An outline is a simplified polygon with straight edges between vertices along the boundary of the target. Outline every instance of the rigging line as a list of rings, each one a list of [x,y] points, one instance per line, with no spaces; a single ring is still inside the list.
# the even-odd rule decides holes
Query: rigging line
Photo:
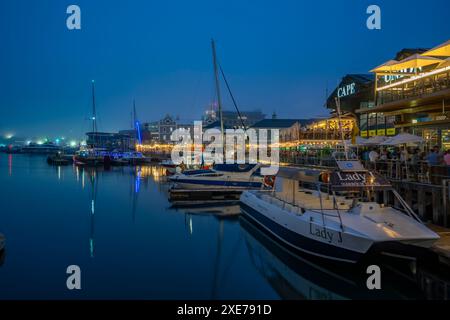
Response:
[[[221,72],[223,78],[229,93],[235,108],[237,112],[242,125],[245,131],[247,130],[246,126],[243,120],[240,112],[234,97],[232,93],[231,89],[225,75],[222,67],[220,63],[219,64],[219,68]]]

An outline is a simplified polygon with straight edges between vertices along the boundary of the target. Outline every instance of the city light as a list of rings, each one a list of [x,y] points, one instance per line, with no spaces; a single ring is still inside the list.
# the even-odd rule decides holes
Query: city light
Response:
[[[70,145],[71,147],[75,147],[77,145],[76,141],[72,141],[74,140],[70,141]]]
[[[11,139],[13,136],[13,134],[6,134],[5,137],[7,139]]]

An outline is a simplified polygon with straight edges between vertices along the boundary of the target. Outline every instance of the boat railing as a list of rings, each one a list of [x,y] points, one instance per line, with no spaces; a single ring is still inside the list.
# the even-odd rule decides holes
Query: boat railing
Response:
[[[420,219],[412,209],[398,192],[393,188],[391,189],[394,195],[402,206],[407,215],[414,219],[420,223],[423,224],[422,220]]]
[[[284,210],[287,210],[289,205],[291,208],[295,208],[298,210],[289,210],[295,214],[301,215],[307,210],[311,212],[320,214],[322,218],[322,222],[323,226],[326,226],[325,217],[331,217],[339,219],[340,227],[342,232],[344,231],[341,213],[338,207],[338,204],[336,200],[336,196],[337,195],[333,194],[333,202],[334,208],[324,208],[321,201],[321,208],[314,209],[310,208],[306,208],[298,205],[295,203],[290,202],[277,197],[272,190],[261,190],[257,192],[261,195],[266,195],[270,193],[269,199],[274,199],[281,203],[280,207]],[[270,200],[270,203],[277,205],[277,204]],[[321,198],[321,192],[319,192],[319,196],[321,200]],[[329,213],[331,212],[335,212],[338,214]]]

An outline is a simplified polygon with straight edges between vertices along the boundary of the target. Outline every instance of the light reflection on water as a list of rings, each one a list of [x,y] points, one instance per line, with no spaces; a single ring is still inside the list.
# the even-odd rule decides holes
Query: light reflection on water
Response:
[[[33,299],[57,298],[70,299],[87,298],[158,299],[322,299],[403,298],[442,298],[449,282],[426,269],[401,265],[399,275],[383,266],[383,291],[371,292],[364,288],[364,275],[325,264],[316,264],[305,258],[294,256],[242,217],[238,205],[207,207],[173,208],[167,200],[168,185],[165,178],[165,170],[159,166],[114,167],[109,170],[71,166],[54,167],[47,165],[44,157],[0,154],[0,192],[1,196],[0,230],[7,238],[7,250],[0,258],[0,299],[20,298]],[[66,289],[66,267],[71,264],[78,264],[82,271],[82,291],[70,291]]]

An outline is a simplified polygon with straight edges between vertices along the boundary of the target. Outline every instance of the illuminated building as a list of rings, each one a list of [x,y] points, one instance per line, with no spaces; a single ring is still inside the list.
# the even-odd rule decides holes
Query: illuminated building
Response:
[[[374,105],[363,106],[355,111],[359,115],[361,126],[361,136],[370,136],[383,134],[392,135],[401,132],[406,132],[421,136],[426,140],[429,146],[436,145],[441,145],[446,148],[450,148],[450,115],[449,111],[450,95],[450,40],[430,50],[403,50],[392,60],[386,62],[371,70],[375,76],[374,91],[375,101]],[[367,128],[363,126],[367,123]]]

